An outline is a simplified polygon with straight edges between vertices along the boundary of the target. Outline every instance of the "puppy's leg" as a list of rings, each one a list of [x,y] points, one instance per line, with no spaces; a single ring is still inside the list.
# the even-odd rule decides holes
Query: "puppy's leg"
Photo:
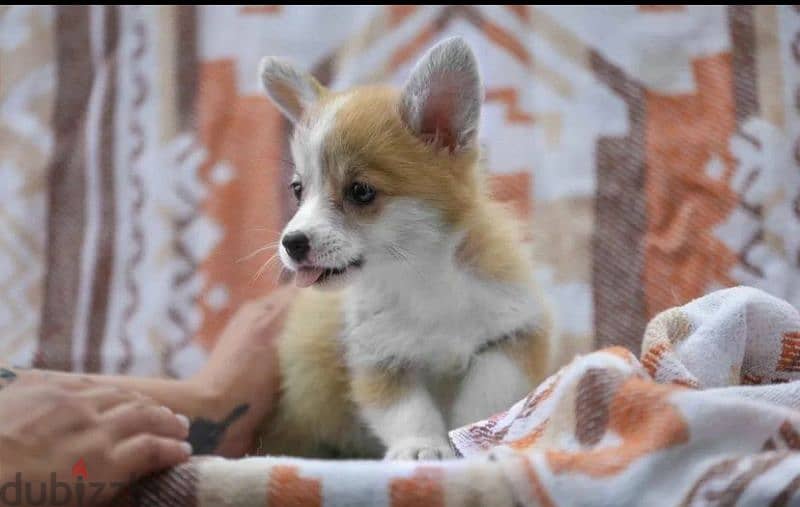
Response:
[[[450,428],[456,428],[485,419],[490,416],[506,410],[523,398],[535,387],[522,367],[503,350],[499,348],[483,352],[475,356],[460,386],[452,406],[451,413]]]
[[[454,456],[447,437],[447,429],[440,411],[422,381],[407,373],[393,373],[377,369],[356,371],[353,378],[353,394],[364,418],[375,433],[387,447],[385,459],[439,459]]]

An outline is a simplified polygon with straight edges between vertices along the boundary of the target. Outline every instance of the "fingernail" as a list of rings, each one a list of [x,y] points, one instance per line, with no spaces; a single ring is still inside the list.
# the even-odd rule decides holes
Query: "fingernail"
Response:
[[[166,406],[162,405],[161,408],[163,410],[164,410],[169,413],[172,413],[172,410]]]
[[[182,414],[176,414],[176,417],[184,428],[188,430],[190,425],[190,422],[188,417]]]
[[[191,456],[193,452],[193,449],[190,443],[185,441],[180,444],[181,448],[185,453],[186,455]]]

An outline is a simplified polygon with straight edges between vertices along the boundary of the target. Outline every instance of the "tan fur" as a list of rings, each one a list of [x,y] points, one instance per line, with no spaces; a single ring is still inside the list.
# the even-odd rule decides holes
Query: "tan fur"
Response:
[[[340,294],[310,290],[300,291],[290,310],[282,333],[277,342],[282,381],[279,404],[274,416],[267,422],[257,451],[268,454],[286,454],[302,456],[322,456],[328,447],[339,449],[356,456],[366,452],[359,446],[355,407],[349,395],[350,378],[343,361],[338,336],[342,328]]]
[[[533,387],[540,382],[549,374],[550,362],[547,360],[550,354],[550,339],[552,330],[548,314],[545,321],[539,328],[514,339],[502,345],[502,347],[527,375]]]
[[[465,237],[457,252],[457,260],[463,265],[472,269],[485,278],[502,282],[530,282],[533,272],[532,254],[524,245],[522,238],[522,225],[507,207],[484,198],[480,203],[475,205],[471,211],[465,218],[462,225],[466,231]]]
[[[448,223],[455,224],[464,218],[476,201],[479,190],[475,169],[478,155],[477,149],[468,149],[454,155],[444,150],[436,151],[432,146],[422,142],[405,127],[397,110],[398,92],[388,87],[359,87],[346,93],[348,99],[336,116],[335,127],[336,135],[328,136],[323,157],[326,161],[327,181],[340,206],[347,206],[341,198],[342,190],[355,180],[366,182],[378,189],[379,197],[375,207],[380,208],[380,200],[396,197],[415,197],[440,210]],[[329,93],[312,113],[312,117],[339,95]]]
[[[383,407],[391,404],[402,397],[407,392],[410,385],[407,378],[403,372],[389,372],[381,370],[373,369],[368,371],[354,373],[351,386],[354,399],[362,406],[372,406]]]
[[[491,201],[486,192],[483,176],[478,167],[478,149],[469,149],[455,155],[445,150],[437,150],[419,140],[403,124],[397,110],[398,92],[387,87],[363,87],[347,93],[348,100],[336,117],[336,135],[327,143],[325,157],[328,169],[328,183],[345,207],[341,191],[355,180],[367,182],[378,189],[378,201],[370,207],[357,209],[362,215],[379,213],[382,202],[395,197],[411,197],[424,201],[440,211],[448,224],[466,231],[461,260],[489,278],[501,281],[526,281],[532,271],[530,258],[521,247],[521,225],[504,206]],[[328,94],[319,107],[324,107],[338,95]]]

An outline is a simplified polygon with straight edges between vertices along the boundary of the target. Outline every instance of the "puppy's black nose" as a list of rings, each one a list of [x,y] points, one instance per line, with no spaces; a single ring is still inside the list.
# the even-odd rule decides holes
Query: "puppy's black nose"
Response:
[[[298,262],[303,261],[306,257],[310,249],[310,242],[308,236],[302,232],[292,232],[285,235],[282,239],[282,244],[291,258]]]

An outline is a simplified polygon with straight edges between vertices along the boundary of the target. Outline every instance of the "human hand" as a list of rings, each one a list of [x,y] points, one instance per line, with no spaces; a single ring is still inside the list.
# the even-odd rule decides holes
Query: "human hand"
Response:
[[[203,369],[189,380],[197,392],[212,393],[210,405],[217,414],[215,419],[192,420],[192,438],[197,453],[213,453],[225,456],[240,456],[250,451],[261,423],[272,409],[279,384],[279,368],[275,339],[282,330],[284,319],[294,294],[294,287],[279,288],[266,297],[250,301],[241,306],[228,322]]]
[[[43,373],[44,378],[34,382],[20,379],[6,383],[0,391],[0,505],[36,505],[90,506],[101,505],[115,496],[134,479],[183,462],[191,455],[191,447],[183,440],[188,434],[188,420],[138,394],[115,387],[102,386],[90,380],[77,378],[47,381],[47,374]],[[85,473],[86,477],[80,479],[75,475]],[[20,502],[14,496],[19,494]]]

